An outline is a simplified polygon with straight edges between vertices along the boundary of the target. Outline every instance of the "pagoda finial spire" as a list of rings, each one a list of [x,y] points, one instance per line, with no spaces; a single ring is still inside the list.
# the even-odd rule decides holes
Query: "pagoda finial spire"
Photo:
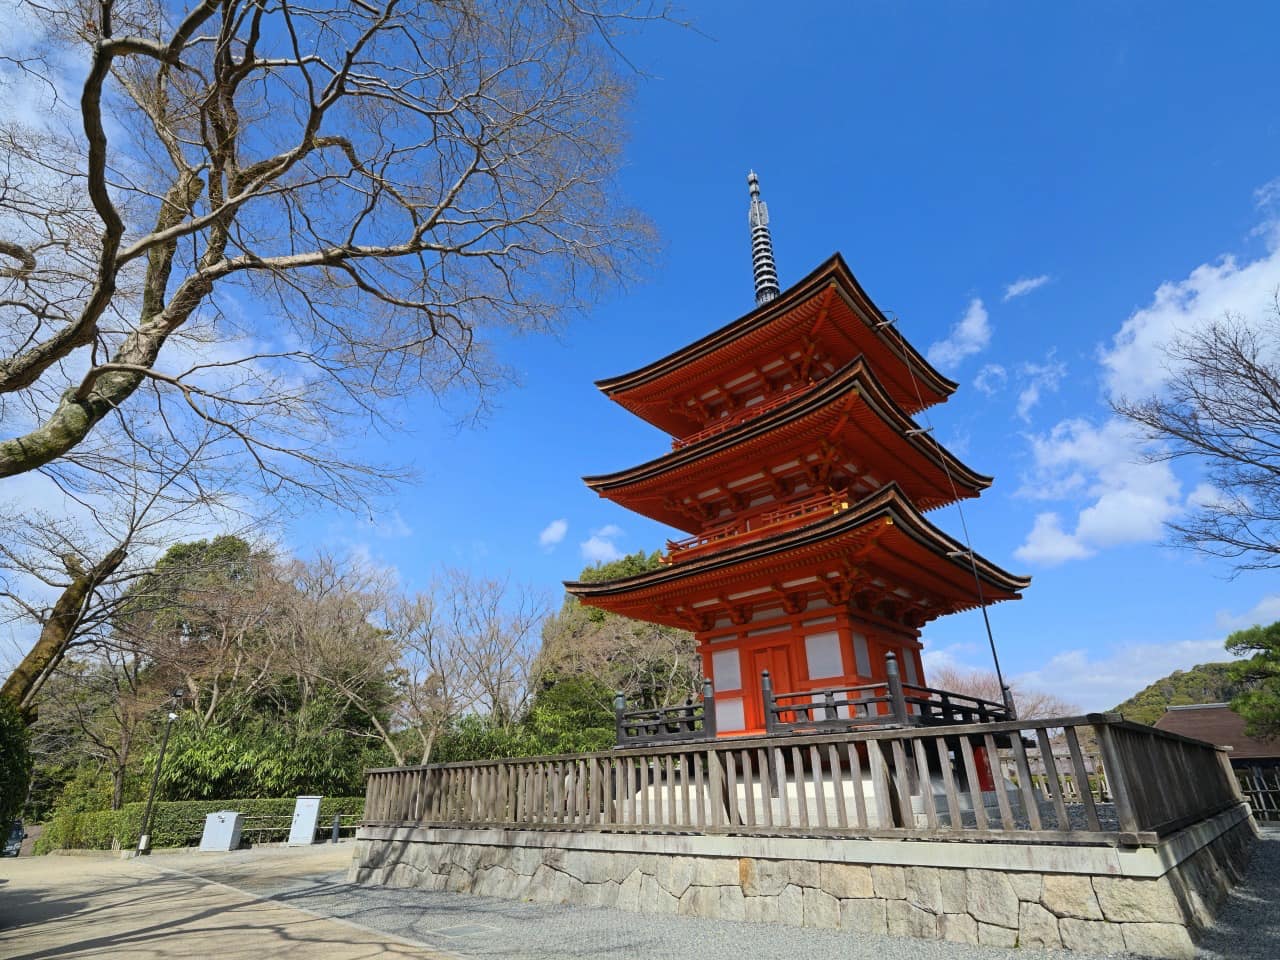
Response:
[[[750,197],[749,221],[751,233],[752,255],[755,291],[757,305],[762,305],[776,298],[780,292],[769,229],[767,205],[760,198],[759,178],[754,171],[749,171],[748,178]]]

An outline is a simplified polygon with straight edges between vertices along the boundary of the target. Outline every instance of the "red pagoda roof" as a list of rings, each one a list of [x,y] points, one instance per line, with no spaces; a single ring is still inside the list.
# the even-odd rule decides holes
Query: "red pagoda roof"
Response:
[[[892,482],[847,509],[804,526],[634,576],[601,582],[565,582],[566,590],[583,602],[615,613],[686,629],[705,605],[726,605],[737,597],[759,594],[759,588],[787,589],[806,578],[818,577],[811,585],[815,592],[830,584],[845,582],[852,597],[864,591],[911,606],[919,624],[945,614],[1003,600],[1017,599],[1031,578],[1011,574],[974,553],[972,567],[965,547],[928,522]],[[980,601],[974,578],[974,565],[983,588]]]
[[[676,437],[687,436],[707,425],[687,400],[751,375],[763,375],[757,364],[771,351],[779,357],[805,337],[820,339],[834,367],[841,367],[860,354],[878,371],[886,391],[902,409],[912,413],[948,398],[958,386],[930,365],[889,322],[860,285],[838,252],[807,276],[774,299],[695,342],[633,372],[598,381],[596,386],[626,409]]]
[[[913,502],[926,511],[971,496],[990,486],[992,479],[970,469],[921,431],[887,392],[861,355],[816,387],[794,391],[787,403],[641,465],[623,471],[583,478],[597,493],[643,515],[688,532],[699,532],[708,524],[681,502],[735,478],[734,473],[757,475],[758,483],[745,483],[732,492],[739,495],[757,485],[765,492],[771,483],[799,475],[809,466],[805,456],[827,442],[840,464],[853,459],[860,476],[872,476],[868,483],[851,483],[851,493],[858,497],[880,487],[887,479],[894,479]],[[721,489],[703,500],[713,506],[728,499],[731,491]]]

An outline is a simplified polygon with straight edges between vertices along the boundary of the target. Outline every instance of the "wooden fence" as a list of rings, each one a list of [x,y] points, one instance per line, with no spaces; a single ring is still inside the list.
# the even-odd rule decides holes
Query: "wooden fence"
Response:
[[[1250,766],[1252,767],[1237,767],[1235,772],[1242,792],[1246,800],[1250,803],[1254,817],[1259,821],[1280,822],[1280,768],[1272,767]]]
[[[1218,747],[1096,713],[1082,717],[944,727],[876,730],[662,745],[585,754],[370,770],[364,824],[654,833],[732,834],[758,836],[893,837],[1141,844],[1242,802],[1236,782]],[[1085,736],[1098,745],[1112,802],[1100,803],[1093,790],[1070,786],[1096,782],[1080,744]],[[1000,771],[1002,746],[1015,776],[993,783],[990,770]]]

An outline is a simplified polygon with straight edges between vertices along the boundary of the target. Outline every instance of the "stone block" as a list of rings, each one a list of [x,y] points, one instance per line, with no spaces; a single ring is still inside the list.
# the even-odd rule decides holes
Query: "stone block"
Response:
[[[938,920],[939,936],[944,940],[968,944],[978,944],[977,922],[966,913],[944,913]]]
[[[1125,948],[1120,926],[1105,921],[1064,918],[1059,921],[1059,931],[1063,946],[1067,949],[1089,954],[1108,954],[1122,952]]]
[[[1093,878],[1092,884],[1104,917],[1114,922],[1157,923],[1172,923],[1181,925],[1185,920],[1167,879],[1146,880],[1123,877],[1097,877]]]
[[[674,896],[663,887],[657,878],[647,875],[642,875],[641,887],[639,897],[639,911],[645,913],[674,915],[678,912],[681,898]]]
[[[745,897],[740,887],[736,886],[726,886],[720,888],[720,898],[719,915],[720,919],[727,920],[743,921],[747,919],[746,914]]]
[[[1103,918],[1090,878],[1086,876],[1051,874],[1044,877],[1040,900],[1044,907],[1060,918],[1067,917],[1085,920],[1099,920]]]
[[[775,898],[776,910],[775,922],[793,926],[803,926],[803,888],[789,883]]]
[[[906,899],[911,903],[934,914],[944,913],[939,870],[931,867],[911,866],[906,869]]]
[[[1022,947],[1034,947],[1052,949],[1060,948],[1062,943],[1059,933],[1057,916],[1038,903],[1022,902],[1020,907],[1018,944]]]
[[[938,917],[932,913],[904,900],[887,901],[887,918],[888,932],[890,936],[902,936],[926,939],[938,939]]]
[[[636,867],[620,885],[614,906],[618,909],[634,912],[640,912],[641,908],[640,901],[640,892],[644,874]]]
[[[719,914],[720,892],[719,887],[699,886],[691,886],[679,900],[678,913],[683,916],[694,916],[712,918],[717,918]]]
[[[743,907],[744,918],[747,922],[770,923],[777,922],[777,902],[775,896],[744,896]],[[723,897],[724,891],[733,888],[721,888]]]
[[[814,861],[802,860],[795,860],[788,863],[789,882],[798,886],[815,888],[820,886],[820,864]]]
[[[691,857],[676,856],[664,859],[659,865],[657,875],[657,880],[668,893],[678,899],[683,896],[689,886],[693,884],[697,869],[697,861]]]
[[[887,924],[887,901],[880,899],[850,899],[841,901],[840,910],[840,929],[866,934],[886,935],[888,931]]]
[[[740,883],[739,863],[737,858],[709,857],[695,859],[696,866],[693,881],[695,885],[711,887],[736,885]]]
[[[781,893],[789,883],[789,872],[786,862],[780,861],[753,859],[739,861],[739,876],[744,894],[749,897],[774,896]]]
[[[1120,925],[1126,951],[1143,956],[1163,958],[1163,960],[1194,960],[1197,950],[1186,927],[1177,923],[1124,923]]]
[[[1021,873],[1013,872],[1008,874],[1009,881],[1015,893],[1021,901],[1039,902],[1041,898],[1043,878],[1041,874],[1035,873]]]
[[[839,900],[822,890],[815,887],[804,887],[802,896],[803,926],[808,927],[836,929],[840,926],[840,904]]]
[[[988,870],[966,870],[967,890],[967,912],[982,924],[995,925],[1017,930],[1019,919],[1019,900],[1007,876],[1000,872]]]
[[[965,872],[961,870],[951,869],[939,869],[939,875],[943,912],[953,914],[960,914],[967,912],[967,894]]]
[[[1002,947],[1016,947],[1018,934],[1017,930],[979,921],[977,925],[978,944]]]
[[[874,896],[871,869],[864,865],[840,863],[821,863],[819,874],[819,886],[827,893],[839,899],[868,898]]]
[[[874,895],[879,898],[890,900],[902,900],[906,898],[906,890],[905,871],[902,867],[892,866],[874,865],[871,869],[872,873]]]

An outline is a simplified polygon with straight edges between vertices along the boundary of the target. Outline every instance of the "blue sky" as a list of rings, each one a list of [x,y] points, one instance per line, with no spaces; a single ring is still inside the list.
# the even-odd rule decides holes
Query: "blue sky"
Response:
[[[669,531],[596,497],[579,479],[644,461],[666,449],[665,437],[600,396],[592,380],[633,369],[733,319],[752,307],[745,175],[751,167],[760,173],[784,288],[839,249],[871,296],[962,388],[933,417],[939,439],[997,484],[965,512],[976,549],[1007,568],[1036,578],[1022,601],[993,608],[991,618],[1005,671],[1092,709],[1105,708],[1172,669],[1215,658],[1230,628],[1280,618],[1280,583],[1263,573],[1228,579],[1228,568],[1161,545],[1163,521],[1176,517],[1199,487],[1194,467],[1139,465],[1133,441],[1108,413],[1107,398],[1157,387],[1159,347],[1173,330],[1234,310],[1259,316],[1280,281],[1280,138],[1274,44],[1280,12],[1273,4],[790,4],[699,2],[690,13],[698,29],[651,28],[624,47],[646,76],[638,79],[623,186],[661,233],[661,251],[646,276],[552,338],[503,340],[499,351],[521,376],[483,427],[456,430],[448,414],[423,401],[412,406],[413,433],[352,441],[372,457],[410,461],[419,478],[364,519],[318,512],[293,523],[284,537],[300,553],[323,545],[358,552],[419,587],[444,563],[533,585],[559,604],[559,581],[576,576],[586,560],[662,545]],[[981,617],[952,616],[925,631],[929,662],[989,665]],[[961,519],[952,507],[931,517],[957,536]]]
[[[1206,5],[832,4],[705,3],[692,11],[698,30],[653,29],[628,44],[628,54],[644,70],[631,119],[625,190],[659,227],[662,251],[646,277],[552,339],[505,341],[501,353],[521,374],[484,427],[458,432],[428,404],[415,409],[421,427],[385,452],[408,450],[420,476],[372,524],[316,515],[288,531],[299,548],[326,542],[362,551],[416,586],[444,563],[543,587],[558,602],[558,581],[575,576],[587,558],[661,546],[669,531],[594,496],[578,478],[642,462],[666,448],[662,434],[605,400],[591,381],[635,368],[742,314],[753,306],[746,213],[746,170],[760,173],[784,288],[839,249],[879,306],[900,316],[900,329],[963,386],[933,417],[941,440],[997,484],[965,512],[976,548],[1000,564],[1036,578],[1022,601],[993,608],[991,618],[1005,671],[1091,708],[1105,708],[1169,670],[1220,657],[1221,639],[1241,623],[1280,618],[1280,583],[1263,573],[1229,579],[1226,567],[1161,545],[1161,521],[1176,517],[1200,483],[1194,468],[1138,465],[1134,444],[1108,415],[1107,397],[1156,385],[1158,347],[1172,329],[1232,310],[1259,315],[1280,279],[1273,183],[1280,174],[1274,43],[1280,10],[1268,4]],[[924,635],[931,660],[983,667],[990,663],[980,616],[963,614],[932,625]],[[960,519],[953,507],[932,516],[958,536]]]

